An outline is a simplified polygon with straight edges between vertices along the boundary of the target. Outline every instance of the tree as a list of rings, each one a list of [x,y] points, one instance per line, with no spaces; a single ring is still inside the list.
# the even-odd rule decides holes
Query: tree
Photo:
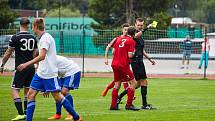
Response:
[[[125,2],[122,0],[91,0],[89,4],[89,8],[88,15],[93,18],[100,24],[105,28],[108,28],[115,27],[125,22]]]
[[[10,9],[10,8],[7,2],[5,1],[1,1],[0,4],[0,12],[1,10],[0,15],[0,29],[5,29],[9,27],[9,23],[12,23],[18,16],[18,14]]]
[[[72,10],[68,8],[65,8],[61,7],[61,17],[79,17],[80,15],[80,11],[78,10]],[[56,9],[52,9],[47,13],[47,17],[58,17],[59,15],[59,9],[58,8]]]
[[[152,17],[155,13],[166,12],[171,2],[171,0],[143,0],[119,0],[115,1],[111,0],[90,0],[89,7],[88,15],[93,18],[103,27],[108,28],[112,28],[118,26],[122,25],[121,24],[126,22],[127,11],[128,7],[127,4],[129,3],[133,3],[131,9],[132,9],[131,12],[133,15],[131,15],[132,19],[133,20],[138,17],[143,17],[141,18],[148,17]]]

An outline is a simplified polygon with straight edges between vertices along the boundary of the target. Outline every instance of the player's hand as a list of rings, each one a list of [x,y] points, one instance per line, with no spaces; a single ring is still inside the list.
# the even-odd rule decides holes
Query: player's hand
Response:
[[[24,63],[25,64],[20,64],[17,68],[18,71],[21,71],[27,67],[28,66]]]
[[[4,66],[2,65],[1,64],[0,70],[1,74],[2,74],[4,70]]]
[[[152,23],[148,25],[147,28],[151,28],[152,27]]]
[[[43,95],[44,98],[49,98],[49,92],[44,92]]]

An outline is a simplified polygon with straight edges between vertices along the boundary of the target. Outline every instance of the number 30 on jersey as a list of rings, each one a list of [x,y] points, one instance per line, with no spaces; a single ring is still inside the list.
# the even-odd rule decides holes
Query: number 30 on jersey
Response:
[[[23,51],[30,50],[28,51],[32,51],[34,49],[35,41],[33,38],[27,39],[24,38],[19,41],[23,43],[22,45],[23,45],[20,49]]]

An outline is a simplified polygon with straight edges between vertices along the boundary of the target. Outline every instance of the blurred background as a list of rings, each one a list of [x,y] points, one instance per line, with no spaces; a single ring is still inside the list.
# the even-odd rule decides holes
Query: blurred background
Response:
[[[215,75],[215,69],[213,68],[215,65],[215,34],[212,32],[215,32],[215,0],[132,0],[53,0],[0,0],[0,56],[2,56],[7,48],[10,37],[18,32],[19,32],[19,19],[22,17],[28,17],[32,22],[34,18],[41,17],[45,18],[47,32],[51,33],[55,38],[58,54],[64,55],[73,58],[81,67],[83,72],[111,72],[110,66],[105,66],[103,62],[103,57],[106,46],[113,38],[121,34],[121,25],[126,22],[134,26],[134,20],[139,17],[143,18],[146,26],[153,21],[157,21],[158,25],[157,28],[150,29],[144,33],[143,37],[145,40],[145,50],[150,56],[157,61],[157,65],[153,66],[146,61],[146,69],[149,74],[201,74],[205,73]],[[190,66],[189,70],[184,70],[180,69],[181,65],[183,49],[182,44],[188,34],[191,38],[192,43],[192,52]],[[201,56],[201,45],[204,40],[208,36],[211,46],[209,54],[209,67],[207,69],[198,69],[199,60]],[[11,63],[8,63],[7,70],[13,70],[13,59],[11,59]]]

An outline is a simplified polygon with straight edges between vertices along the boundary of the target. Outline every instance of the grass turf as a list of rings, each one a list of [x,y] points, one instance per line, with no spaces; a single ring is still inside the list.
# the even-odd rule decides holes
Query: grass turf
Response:
[[[74,99],[75,109],[82,117],[83,121],[214,121],[215,119],[215,80],[205,80],[183,79],[149,79],[148,98],[148,102],[154,105],[158,110],[152,110],[128,111],[124,110],[126,96],[123,101],[124,103],[120,105],[121,111],[108,111],[110,105],[111,99],[111,90],[106,97],[101,97],[100,95],[103,89],[107,83],[111,81],[111,78],[81,78],[81,84],[79,89],[71,92]],[[11,81],[12,77],[0,76],[0,121],[8,121],[15,117],[17,113],[11,97],[10,86]],[[34,115],[34,121],[46,121],[48,117],[55,113],[55,102],[52,97],[47,98],[43,98],[41,95],[37,95],[36,104],[36,109]],[[135,95],[137,96],[134,105],[141,107],[141,100],[140,91],[138,88]],[[62,109],[63,116],[62,121],[66,116],[66,110]],[[21,89],[21,94],[23,91]]]

